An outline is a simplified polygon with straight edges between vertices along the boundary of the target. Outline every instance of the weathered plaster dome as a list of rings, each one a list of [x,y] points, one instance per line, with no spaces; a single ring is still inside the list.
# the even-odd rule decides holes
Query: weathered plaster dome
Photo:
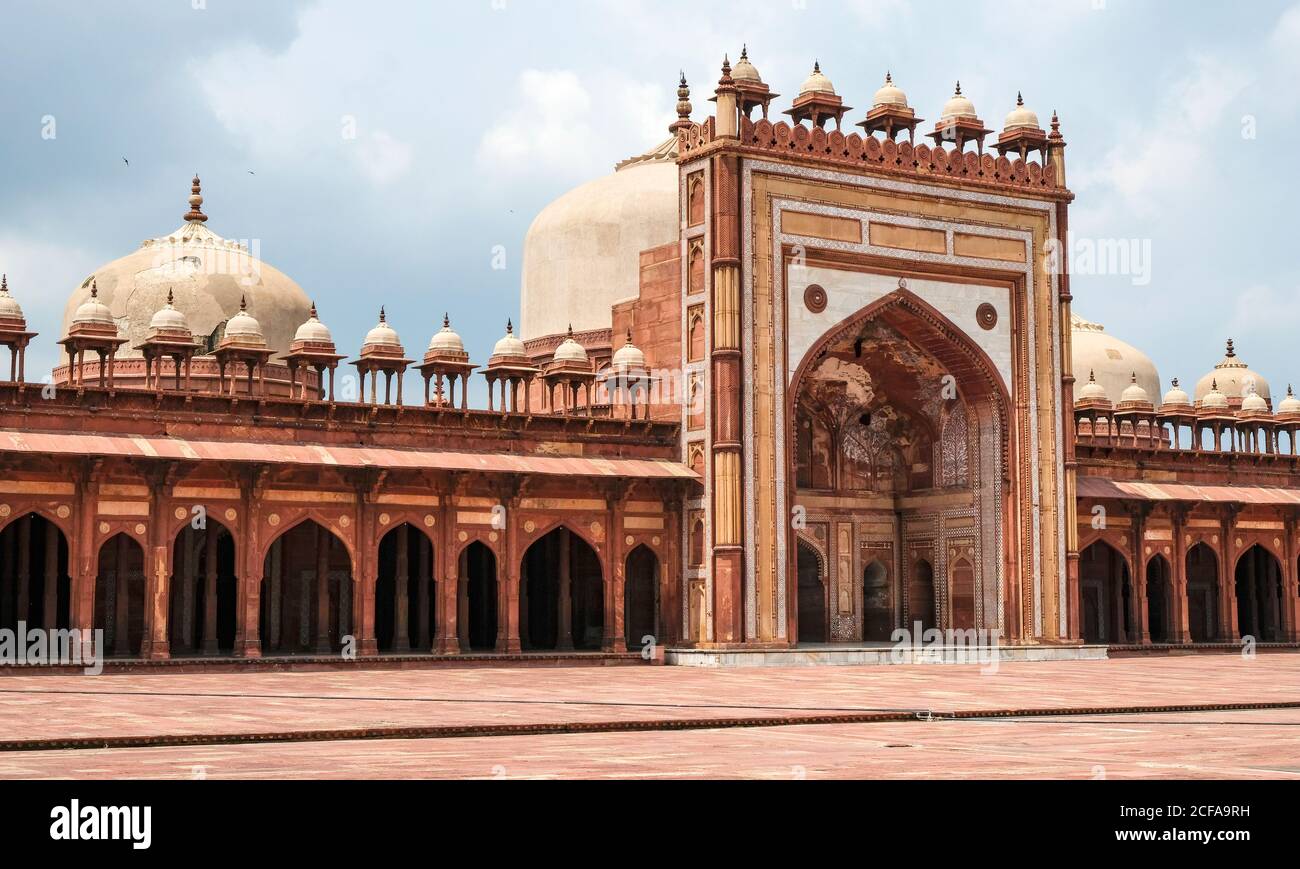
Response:
[[[1108,400],[1118,403],[1136,375],[1137,383],[1149,397],[1160,395],[1162,381],[1154,363],[1139,350],[1107,333],[1103,326],[1085,320],[1075,314],[1072,318],[1073,371],[1078,378],[1086,372],[1094,372],[1096,381],[1104,388]]]
[[[1293,389],[1289,385],[1287,394],[1278,407],[1278,414],[1291,414],[1300,413],[1300,399],[1295,396]]]
[[[1186,391],[1181,388],[1178,378],[1172,381],[1172,388],[1166,394],[1163,399],[1162,406],[1168,408],[1190,408],[1192,404],[1190,397]]]
[[[238,312],[241,297],[246,297],[250,308],[258,313],[270,348],[280,353],[287,352],[296,328],[309,317],[310,301],[301,288],[283,273],[255,258],[244,243],[223,239],[205,226],[206,217],[194,202],[202,199],[196,191],[190,198],[190,209],[182,226],[167,236],[145,241],[138,250],[98,269],[69,295],[64,314],[64,335],[71,327],[81,306],[89,299],[92,280],[98,282],[99,296],[126,342],[117,354],[120,359],[140,356],[133,346],[144,342],[154,314],[165,306],[169,289],[174,289],[175,307],[184,314],[196,337],[202,340],[210,336]]]
[[[815,93],[820,93],[833,95],[836,93],[833,84],[826,75],[822,73],[819,62],[815,62],[813,71],[803,83],[800,90],[800,96]]]
[[[1256,392],[1251,392],[1243,399],[1242,410],[1248,412],[1256,413],[1263,412],[1267,412],[1269,408],[1267,401]]]
[[[310,312],[309,319],[300,326],[294,336],[294,342],[333,343],[332,333],[328,328],[319,318],[317,310],[313,303]]]
[[[1227,410],[1229,407],[1227,396],[1220,390],[1216,381],[1212,381],[1210,388],[1200,402],[1202,409],[1223,410]]]
[[[1089,401],[1108,400],[1105,389],[1095,380],[1095,372],[1090,372],[1089,380],[1080,391],[1076,400],[1078,402]]]
[[[754,65],[748,59],[747,46],[742,49],[740,59],[734,68],[731,74],[734,81],[744,81],[758,84],[762,83],[761,75]]]
[[[647,364],[644,353],[632,343],[632,338],[629,330],[625,345],[614,354],[612,361],[612,367],[619,370],[628,371],[643,370]]]
[[[224,334],[225,340],[244,344],[261,344],[266,340],[260,321],[247,312],[246,300],[241,300],[241,309],[227,322]]]
[[[588,364],[588,355],[584,347],[574,339],[571,327],[567,338],[556,350],[553,356],[553,361],[581,364]]]
[[[453,353],[464,353],[463,339],[450,327],[449,315],[445,315],[443,328],[433,336],[428,347],[428,352]]]
[[[0,277],[0,318],[18,320],[25,319],[20,303],[9,293],[6,276]]]
[[[170,295],[167,304],[156,312],[149,324],[150,331],[189,331],[188,323],[184,314],[175,307],[173,300]]]
[[[511,357],[526,356],[526,351],[523,342],[514,334],[512,324],[508,323],[506,335],[496,343],[493,353],[493,357]]]
[[[961,118],[974,119],[978,117],[973,103],[962,94],[960,82],[958,82],[953,97],[946,102],[941,113],[941,120],[946,121]]]
[[[643,156],[626,162],[614,173],[577,188],[548,205],[533,222],[524,244],[521,295],[521,336],[527,340],[563,334],[570,322],[579,333],[611,328],[613,305],[640,295],[640,252],[679,240],[679,175],[676,163],[676,139],[672,139]]]
[[[1201,379],[1196,390],[1196,399],[1200,403],[1209,392],[1213,383],[1217,382],[1218,388],[1230,401],[1234,399],[1243,399],[1253,390],[1271,406],[1271,392],[1267,380],[1261,375],[1253,371],[1236,355],[1234,342],[1229,340],[1225,357],[1215,368]]]
[[[116,322],[109,308],[104,304],[98,292],[97,282],[92,279],[90,295],[85,301],[78,305],[69,320],[65,329],[65,334],[69,333],[71,325],[92,325],[112,327],[116,327]]]
[[[887,73],[884,85],[875,93],[873,100],[873,107],[891,106],[905,109],[909,107],[906,95],[902,90],[895,85],[892,79],[892,73]]]
[[[1150,403],[1149,394],[1138,382],[1136,373],[1132,373],[1129,387],[1125,389],[1121,396],[1120,403],[1125,404],[1146,404]]]
[[[1032,129],[1041,129],[1038,116],[1025,106],[1022,95],[1018,94],[1016,107],[1007,115],[1004,126],[1005,130]]]
[[[381,307],[379,323],[367,333],[363,342],[363,346],[401,347],[401,343],[397,332],[387,323],[385,310]]]

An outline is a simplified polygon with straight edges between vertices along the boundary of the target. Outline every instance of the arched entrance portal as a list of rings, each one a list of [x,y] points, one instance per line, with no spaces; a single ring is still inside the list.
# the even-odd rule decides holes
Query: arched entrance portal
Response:
[[[899,620],[928,629],[950,622],[978,628],[977,616],[1001,625],[998,613],[984,613],[975,602],[992,589],[1014,528],[1002,526],[1016,484],[1006,486],[1010,403],[1001,374],[981,345],[916,294],[901,286],[806,346],[791,383],[786,405],[787,488],[779,512],[800,505],[817,505],[807,522],[821,526],[821,539],[834,541],[836,556],[830,558],[820,582],[831,590],[855,588],[860,577],[839,575],[858,561],[841,555],[884,546],[909,556],[888,577],[874,576],[877,584],[870,594],[864,586],[861,620],[864,639],[887,639]],[[787,598],[801,607],[817,605],[801,547],[786,545]],[[937,540],[933,515],[919,505],[933,496],[951,500],[968,510],[963,534],[945,527]],[[958,563],[946,564],[940,582],[956,591],[939,612],[932,553],[958,548],[967,555]],[[803,635],[814,620],[796,611],[789,626]],[[924,567],[913,560],[915,553],[927,554]],[[792,344],[805,340],[795,333]]]
[[[1283,590],[1281,566],[1276,557],[1262,546],[1256,545],[1246,552],[1239,560],[1236,570],[1236,590],[1239,630],[1242,637],[1252,636],[1261,642],[1280,642],[1283,638],[1282,622]]]
[[[131,658],[140,656],[144,632],[144,550],[135,539],[123,532],[104,542],[99,551],[95,598],[95,628],[104,630],[105,656],[115,658]]]
[[[913,566],[911,581],[909,587],[909,620],[909,629],[918,624],[923,632],[937,627],[936,612],[936,602],[933,567],[927,559],[918,559]]]
[[[520,638],[524,650],[599,650],[602,646],[604,621],[603,576],[599,556],[582,538],[561,526],[535,542],[524,555],[521,572],[520,617]]]
[[[1219,565],[1217,556],[1211,547],[1204,543],[1199,543],[1187,552],[1186,563],[1188,619],[1192,643],[1215,642],[1219,637]]]
[[[1085,642],[1096,644],[1122,644],[1136,642],[1136,621],[1133,616],[1133,587],[1127,562],[1119,551],[1104,542],[1098,541],[1087,548],[1080,556],[1080,592],[1082,603],[1082,625]]]
[[[70,584],[68,568],[68,544],[62,532],[53,522],[33,513],[13,521],[0,532],[0,628],[16,630],[19,621],[29,628],[64,629],[70,628]]]
[[[459,573],[462,585],[458,600],[459,611],[457,620],[460,645],[463,650],[490,651],[496,648],[498,629],[498,595],[497,561],[494,551],[480,541],[474,541],[462,552],[459,559]]]
[[[432,649],[431,626],[435,625],[435,583],[432,575],[433,547],[428,537],[412,525],[404,524],[386,534],[379,546],[375,607],[375,628],[378,647],[381,652],[407,653],[411,651],[428,652]]]
[[[659,627],[659,560],[647,546],[638,546],[628,557],[625,568],[624,611],[625,641],[629,650],[642,649],[650,636],[658,644],[665,642]]]
[[[1173,631],[1173,601],[1171,565],[1162,555],[1157,555],[1148,562],[1146,581],[1149,637],[1153,643],[1168,643],[1172,641]]]
[[[344,638],[352,635],[353,574],[350,554],[341,540],[321,524],[308,520],[287,532],[274,542],[265,558],[261,599],[260,637],[263,655],[333,654],[342,650]]]
[[[894,606],[894,598],[889,569],[880,560],[874,560],[865,568],[863,586],[864,642],[890,642],[895,625]]]
[[[798,544],[797,566],[798,572],[798,643],[827,643],[827,619],[826,590],[819,558],[810,545],[801,540]]]
[[[209,518],[204,529],[197,529],[188,524],[177,536],[173,546],[173,573],[170,583],[169,620],[169,643],[172,656],[211,655],[233,652],[236,632],[237,588],[235,543],[230,530]]]

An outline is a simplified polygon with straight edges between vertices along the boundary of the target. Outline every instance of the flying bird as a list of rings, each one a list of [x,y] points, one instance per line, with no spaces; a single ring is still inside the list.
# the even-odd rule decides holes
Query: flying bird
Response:
[[[123,157],[122,160],[123,158],[124,163],[128,166],[130,165],[129,161],[127,158]]]

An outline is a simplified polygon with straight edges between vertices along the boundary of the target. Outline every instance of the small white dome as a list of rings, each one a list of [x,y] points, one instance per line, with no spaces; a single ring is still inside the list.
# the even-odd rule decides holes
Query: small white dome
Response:
[[[884,85],[876,92],[873,101],[873,108],[888,106],[905,109],[909,108],[906,94],[892,82],[892,73],[887,73]]]
[[[434,335],[428,347],[428,352],[451,353],[460,354],[465,352],[462,338],[450,327],[449,315],[445,314],[443,328]]]
[[[1251,413],[1268,412],[1269,407],[1267,402],[1256,392],[1251,392],[1243,399],[1242,411]]]
[[[831,81],[821,71],[819,62],[816,62],[812,73],[801,85],[800,96],[815,93],[835,95],[835,89]]]
[[[586,349],[574,339],[571,326],[566,340],[558,347],[553,356],[553,361],[586,365],[589,361]]]
[[[1198,384],[1196,391],[1198,400],[1203,399],[1213,383],[1217,382],[1219,388],[1228,399],[1243,398],[1252,390],[1260,395],[1266,402],[1271,403],[1271,391],[1267,380],[1252,370],[1236,355],[1234,342],[1229,339],[1225,358],[1210,372],[1205,375]]]
[[[1164,396],[1162,406],[1169,409],[1180,408],[1188,408],[1192,406],[1191,399],[1187,392],[1180,387],[1179,381],[1176,377],[1172,382],[1172,389]]]
[[[493,357],[521,357],[527,355],[523,342],[514,334],[512,321],[508,321],[506,335],[494,346]]]
[[[1288,386],[1287,395],[1280,404],[1278,410],[1279,414],[1289,414],[1300,413],[1300,400],[1295,395],[1292,387]]]
[[[1227,410],[1229,407],[1227,396],[1219,390],[1217,381],[1212,381],[1210,389],[1205,395],[1201,402],[1202,409],[1219,410]]]
[[[294,337],[294,342],[333,343],[332,334],[319,318],[315,304],[313,302],[309,319],[299,327]]]
[[[1024,106],[1023,96],[1018,94],[1016,107],[1007,115],[1004,126],[1005,131],[1027,129],[1042,130],[1036,113]]]
[[[644,353],[632,343],[632,339],[630,329],[627,335],[626,344],[615,353],[612,360],[612,366],[617,369],[625,371],[634,370],[643,370],[646,365]]]
[[[977,119],[978,115],[972,102],[962,94],[960,82],[958,82],[953,96],[944,105],[941,115],[941,121],[947,121],[959,119]]]
[[[1136,372],[1131,375],[1131,384],[1126,388],[1121,397],[1121,404],[1139,404],[1150,403],[1149,393],[1139,384]]]
[[[1086,401],[1108,401],[1107,395],[1103,386],[1096,381],[1095,372],[1090,372],[1089,382],[1081,389],[1076,403]]]
[[[78,307],[72,319],[72,325],[95,325],[116,328],[116,322],[109,308],[98,299],[97,281],[92,286],[91,296]]]
[[[21,306],[10,294],[7,284],[7,275],[0,276],[0,318],[13,319],[19,320],[24,319],[24,315]]]
[[[762,80],[758,70],[750,61],[747,54],[747,46],[744,46],[739,61],[732,71],[732,78],[736,81],[743,81],[756,84],[762,84]]]
[[[169,290],[167,304],[155,313],[150,323],[150,331],[189,331],[188,323],[184,314],[174,306],[174,294]]]
[[[381,307],[379,323],[368,332],[363,342],[363,346],[377,346],[400,347],[401,343],[398,334],[387,324],[385,309]]]
[[[1138,376],[1138,382],[1149,396],[1160,396],[1162,380],[1154,363],[1141,351],[1107,333],[1104,327],[1072,314],[1072,356],[1073,370],[1078,373],[1093,372],[1096,380],[1104,389],[1109,400],[1117,401],[1130,384],[1134,371]]]
[[[241,310],[227,322],[224,334],[225,340],[237,340],[243,343],[264,343],[265,338],[259,321],[247,312],[246,299],[241,299]]]

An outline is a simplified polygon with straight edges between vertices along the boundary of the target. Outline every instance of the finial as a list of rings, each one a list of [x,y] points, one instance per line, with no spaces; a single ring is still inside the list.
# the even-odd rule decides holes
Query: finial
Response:
[[[1090,383],[1095,383],[1095,369],[1094,369],[1090,371]]]
[[[573,340],[573,328],[571,322],[568,326],[567,336],[569,340]]]
[[[1288,388],[1287,395],[1289,397],[1294,397],[1294,394],[1292,385],[1288,384]]]
[[[92,280],[92,286],[91,299],[97,299],[98,295],[97,290],[97,280]]]
[[[7,278],[7,274],[3,274],[5,275],[0,275],[0,293],[8,293]]]
[[[892,79],[892,72],[887,70],[885,81],[885,85],[889,85],[893,84]]]
[[[190,207],[190,211],[184,215],[184,220],[188,222],[205,223],[208,218],[202,211],[201,207],[204,201],[201,192],[201,182],[199,177],[196,173],[192,181],[191,195],[188,200]]]
[[[1137,383],[1137,379],[1136,372],[1132,372],[1131,383],[1134,385],[1138,384]]]
[[[1172,387],[1175,389],[1179,388],[1179,378],[1175,377],[1172,381]]]
[[[955,94],[957,96],[962,96],[962,91],[959,79],[956,83]]]
[[[814,69],[814,74],[818,74],[821,73],[820,67],[819,60],[815,60]]]
[[[1230,338],[1227,342],[1227,358],[1235,358],[1235,344],[1234,340]]]
[[[245,312],[247,308],[246,295],[241,295],[240,311]]]
[[[1022,92],[1018,91],[1017,98],[1017,107],[1024,107],[1024,102]]]
[[[748,61],[747,48],[747,44],[742,44],[742,52],[740,58],[741,61]]]
[[[1217,383],[1217,378],[1212,380],[1212,391],[1217,392],[1219,391]]]
[[[512,320],[508,318],[507,329],[507,335],[513,335],[513,329]]]
[[[627,335],[626,339],[627,345],[631,346],[633,342],[632,339],[632,331],[630,327],[627,330]]]
[[[681,129],[688,127],[690,123],[690,116],[693,108],[690,99],[690,91],[684,71],[680,71],[680,83],[677,93],[678,97],[677,110],[678,120],[668,129],[675,134]]]
[[[381,324],[386,323],[386,314],[385,307],[382,305],[379,314],[379,321]]]
[[[1052,116],[1051,125],[1051,132],[1049,137],[1055,141],[1063,138],[1060,132],[1060,121],[1057,113],[1054,109]]]
[[[318,319],[318,313],[316,303],[313,301],[311,305],[310,314],[310,319]]]
[[[444,329],[450,329],[449,313],[444,313]]]
[[[729,60],[729,56],[724,54],[724,59],[722,67],[722,71],[724,74],[724,76],[729,76],[731,71],[731,66]]]
[[[174,292],[172,288],[169,288],[169,291],[167,299],[167,305],[170,307],[174,306]]]

